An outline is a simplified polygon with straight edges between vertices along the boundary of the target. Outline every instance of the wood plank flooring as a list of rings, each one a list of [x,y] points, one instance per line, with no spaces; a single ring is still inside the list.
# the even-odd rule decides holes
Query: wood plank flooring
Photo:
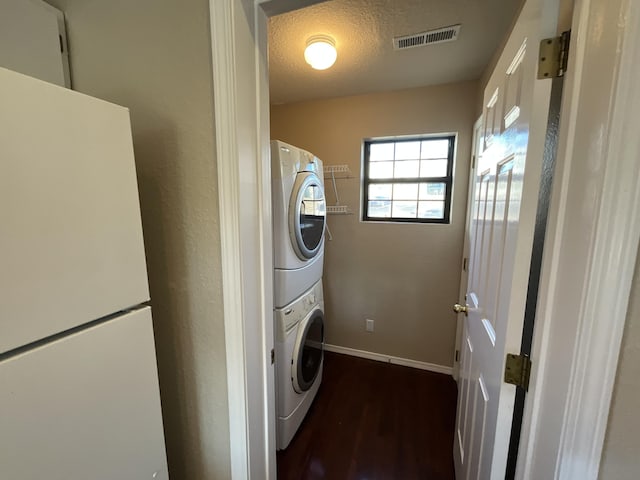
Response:
[[[455,382],[450,376],[369,360],[326,352],[323,381],[316,398],[303,424],[287,449],[278,453],[278,480],[423,480],[454,480],[453,461],[452,457],[457,389]]]

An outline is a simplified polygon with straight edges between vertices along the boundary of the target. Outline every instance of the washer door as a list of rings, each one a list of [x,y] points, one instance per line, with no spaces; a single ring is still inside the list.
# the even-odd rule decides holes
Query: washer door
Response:
[[[297,256],[302,260],[307,260],[315,257],[322,245],[326,220],[326,207],[323,184],[314,172],[301,172],[296,176],[289,207],[289,226],[291,241]]]
[[[292,378],[293,386],[296,392],[301,393],[310,389],[314,382],[322,365],[324,340],[324,316],[322,310],[316,309],[302,321],[299,327],[298,334],[293,354],[292,365]]]

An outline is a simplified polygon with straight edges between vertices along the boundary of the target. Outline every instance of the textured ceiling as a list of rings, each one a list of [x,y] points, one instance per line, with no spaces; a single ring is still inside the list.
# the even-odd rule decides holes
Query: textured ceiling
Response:
[[[270,85],[271,103],[275,104],[393,90],[475,79],[479,78],[500,44],[519,9],[523,0],[332,0],[270,18],[269,41]],[[334,66],[324,71],[315,71],[304,62],[303,54],[307,38],[315,34],[328,34],[335,39],[339,57]],[[392,37],[417,33],[455,24],[462,24],[458,41],[394,51]]]

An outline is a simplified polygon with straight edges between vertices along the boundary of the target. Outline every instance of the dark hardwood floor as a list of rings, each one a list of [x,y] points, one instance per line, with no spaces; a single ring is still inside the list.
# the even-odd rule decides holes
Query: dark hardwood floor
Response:
[[[326,352],[323,381],[316,398],[305,420],[287,449],[278,453],[278,480],[326,479],[333,480],[453,480],[453,442],[457,387],[452,377],[411,368]]]

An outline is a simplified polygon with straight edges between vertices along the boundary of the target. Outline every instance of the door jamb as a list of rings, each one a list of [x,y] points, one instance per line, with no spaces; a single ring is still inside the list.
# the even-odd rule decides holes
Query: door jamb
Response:
[[[533,346],[533,364],[531,388],[526,403],[516,478],[597,479],[632,281],[640,236],[640,139],[637,135],[640,94],[635,86],[640,82],[640,0],[610,0],[606,5],[592,0],[576,0],[572,24],[572,41],[561,116],[558,153],[543,262]]]
[[[258,0],[209,0],[216,148],[219,205],[227,381],[230,469],[232,479],[276,479],[275,404],[274,368],[271,361],[274,344],[273,317],[273,271],[271,197],[271,176],[269,154],[269,107],[267,45],[267,17]]]

